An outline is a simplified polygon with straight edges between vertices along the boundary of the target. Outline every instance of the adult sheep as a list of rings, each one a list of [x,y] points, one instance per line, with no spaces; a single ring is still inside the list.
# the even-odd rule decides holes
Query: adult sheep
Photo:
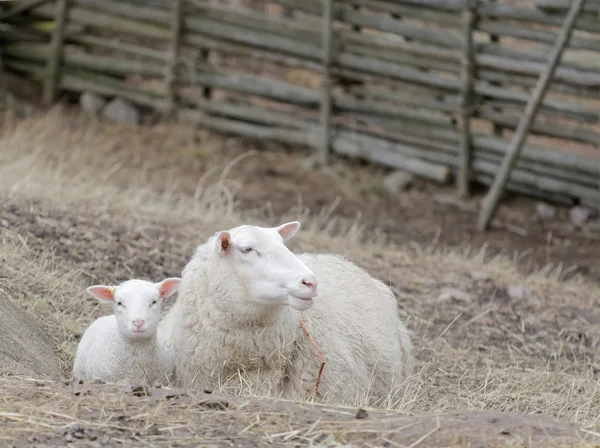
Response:
[[[301,224],[296,221],[272,228],[245,225],[217,233],[199,247],[183,271],[178,300],[162,322],[163,334],[170,334],[175,368],[175,383],[182,387],[211,387],[226,390],[234,384],[240,386],[236,392],[251,392],[257,395],[304,399],[313,392],[321,362],[310,340],[300,325],[302,319],[326,359],[319,389],[323,401],[376,405],[396,391],[412,367],[412,346],[407,330],[399,318],[396,299],[389,288],[359,267],[339,256],[327,254],[293,254],[283,243],[295,235]]]

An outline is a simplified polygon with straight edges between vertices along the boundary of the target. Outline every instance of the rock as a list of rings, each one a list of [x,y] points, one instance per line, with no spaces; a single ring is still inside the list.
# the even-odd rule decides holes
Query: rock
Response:
[[[569,213],[569,217],[572,223],[577,226],[582,226],[588,219],[590,215],[589,209],[583,206],[575,206],[570,209]]]
[[[438,301],[446,301],[454,299],[460,301],[469,301],[472,299],[471,295],[463,291],[453,288],[442,288],[438,297]]]
[[[88,441],[87,444],[88,447],[93,448],[103,448],[103,445],[97,442],[92,441]]]
[[[471,279],[475,281],[485,281],[489,280],[490,277],[485,272],[479,271],[474,271],[470,273]]]
[[[79,101],[81,109],[86,113],[93,116],[99,116],[100,112],[104,108],[106,103],[104,99],[97,95],[93,93],[85,91],[80,97]]]
[[[128,102],[120,98],[116,98],[107,104],[102,113],[103,117],[109,121],[137,126],[140,122],[140,115],[138,110]]]
[[[531,291],[530,291],[526,288],[520,285],[512,285],[507,288],[507,293],[511,299],[516,300],[524,299],[530,296],[531,295]]]
[[[395,171],[385,177],[383,181],[383,184],[386,190],[390,193],[396,193],[407,188],[411,184],[412,184],[415,178],[412,174],[402,171]]]
[[[356,419],[364,419],[368,417],[369,415],[367,411],[362,408],[359,408],[355,416]]]
[[[551,219],[555,217],[556,215],[556,207],[553,206],[544,202],[538,202],[536,205],[536,211],[539,217],[543,219]]]
[[[301,160],[301,166],[304,171],[312,171],[320,168],[321,164],[318,158],[314,156],[310,156]]]
[[[0,354],[0,375],[14,375],[57,380],[63,380],[64,376],[61,370],[61,361],[54,350],[50,338],[43,332],[40,324],[6,297],[1,297],[0,302]]]

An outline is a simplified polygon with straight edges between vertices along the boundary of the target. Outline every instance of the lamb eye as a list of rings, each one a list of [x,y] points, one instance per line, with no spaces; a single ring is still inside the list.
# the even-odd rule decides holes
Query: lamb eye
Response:
[[[153,300],[151,304],[152,305],[156,305],[157,304],[157,300]]]
[[[254,250],[250,247],[243,247],[245,248],[241,248],[240,251],[245,254],[252,252]]]
[[[118,306],[122,307],[123,305],[123,303],[121,302],[117,302],[117,306]]]

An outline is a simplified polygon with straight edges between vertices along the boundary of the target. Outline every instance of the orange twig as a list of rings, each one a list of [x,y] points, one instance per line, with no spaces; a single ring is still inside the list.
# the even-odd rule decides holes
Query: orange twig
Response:
[[[317,395],[319,392],[319,387],[323,370],[326,362],[316,342],[309,332],[304,321],[300,318],[300,324],[309,339],[316,351],[321,361],[321,363],[318,374],[314,392],[314,395]]]

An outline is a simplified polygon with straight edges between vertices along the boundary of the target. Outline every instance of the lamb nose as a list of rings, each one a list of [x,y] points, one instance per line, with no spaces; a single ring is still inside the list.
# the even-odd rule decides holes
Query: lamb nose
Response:
[[[318,282],[317,282],[316,278],[309,277],[302,279],[301,283],[306,286],[313,290],[313,291],[316,290]]]
[[[143,320],[135,320],[131,322],[137,327],[139,327],[143,325],[145,321]]]

